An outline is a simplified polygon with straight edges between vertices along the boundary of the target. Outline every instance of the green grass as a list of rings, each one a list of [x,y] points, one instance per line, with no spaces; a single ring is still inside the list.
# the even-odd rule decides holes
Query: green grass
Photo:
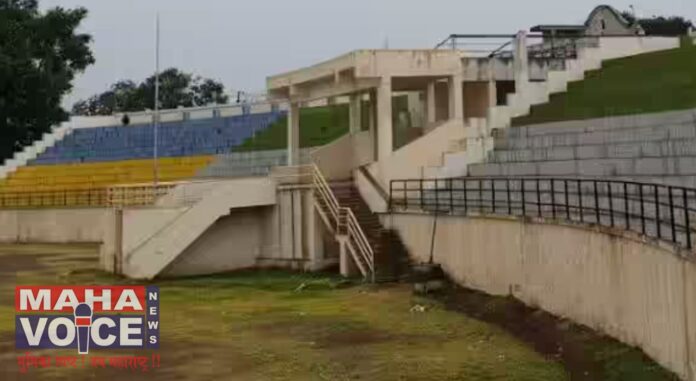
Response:
[[[3,318],[0,322],[0,379],[82,380],[95,379],[164,380],[190,380],[213,379],[246,380],[519,380],[539,381],[568,379],[560,363],[543,358],[531,348],[496,327],[448,310],[437,302],[414,297],[407,286],[375,287],[349,284],[332,275],[295,274],[278,271],[261,271],[206,277],[157,281],[161,291],[161,368],[147,373],[84,369],[34,370],[21,376],[17,372],[11,308],[2,309]],[[12,306],[14,284],[110,284],[131,282],[96,271],[95,252],[62,250],[62,254],[38,256],[25,246],[19,254],[12,247],[0,247],[0,296],[4,305]],[[426,312],[411,312],[414,304],[426,305]],[[33,251],[52,254],[57,249],[50,247]],[[73,351],[56,351],[47,354],[74,355]],[[98,351],[99,355],[109,356],[111,352]]]
[[[647,54],[604,62],[603,69],[587,73],[585,80],[569,84],[568,92],[552,96],[549,103],[533,107],[530,115],[514,119],[512,124],[516,126],[557,121],[585,119],[696,108],[696,45],[684,46],[678,49]]]
[[[531,340],[547,356],[561,359],[571,374],[571,379],[614,381],[670,381],[679,379],[675,375],[657,364],[648,357],[638,348],[630,347],[612,338],[600,334],[588,328],[525,305],[513,297],[495,297],[475,291],[463,289],[453,289],[439,298],[450,308],[501,327],[526,341]]]
[[[135,282],[98,271],[96,260],[98,248],[94,246],[0,245],[0,380],[107,380],[126,379],[134,381],[225,379],[238,380],[516,380],[542,381],[569,380],[569,375],[560,363],[545,357],[498,326],[482,322],[497,317],[510,322],[525,321],[531,331],[543,327],[534,322],[545,317],[535,313],[526,317],[512,312],[519,309],[511,299],[481,296],[467,302],[478,310],[478,320],[452,310],[448,302],[414,296],[408,286],[372,286],[350,283],[331,274],[301,274],[278,271],[241,272],[214,276],[159,280],[155,283],[161,289],[161,368],[145,373],[93,368],[32,370],[26,374],[17,373],[16,357],[20,353],[14,350],[14,286],[24,284],[131,284]],[[559,321],[565,328],[562,344],[568,352],[571,347],[587,353],[593,361],[582,366],[601,367],[602,381],[644,381],[671,380],[670,374],[646,358],[640,351],[607,338],[599,337],[590,330]],[[89,354],[98,356],[148,354],[98,350]],[[46,355],[75,356],[74,350],[42,352]],[[414,305],[425,306],[425,312],[411,311]]]
[[[348,104],[341,105],[307,108],[302,108],[300,112],[300,144],[301,148],[320,146],[331,142],[348,132],[349,128],[349,109]],[[283,117],[266,129],[258,133],[235,149],[235,151],[249,151],[287,149],[287,118]]]

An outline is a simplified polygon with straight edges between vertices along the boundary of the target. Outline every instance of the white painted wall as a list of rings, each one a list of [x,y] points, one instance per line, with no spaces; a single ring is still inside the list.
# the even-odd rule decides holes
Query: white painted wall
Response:
[[[157,275],[199,237],[219,218],[228,214],[231,209],[275,204],[276,184],[269,178],[256,178],[232,180],[219,184],[215,190],[207,194],[199,201],[175,216],[153,235],[129,252],[124,252],[123,268],[126,275],[135,278],[152,278]],[[133,218],[134,223],[143,223],[139,218]]]
[[[513,295],[528,305],[541,308],[558,316],[565,317],[610,335],[630,345],[637,345],[658,362],[688,380],[696,380],[696,264],[677,255],[671,247],[643,241],[637,236],[617,236],[598,229],[528,222],[516,219],[488,218],[470,218],[439,216],[435,240],[435,259],[455,281],[464,286],[496,295]],[[433,217],[428,215],[392,215],[383,217],[384,224],[397,230],[410,253],[416,260],[426,261],[430,252]]]
[[[100,263],[103,269],[111,268],[117,248],[116,226],[117,222],[116,210],[101,208],[92,208],[90,209],[62,209],[0,210],[0,242],[7,243],[53,243],[57,244],[70,243],[100,243]]]
[[[390,180],[395,179],[424,178],[425,168],[432,166],[438,166],[443,164],[443,155],[452,149],[451,142],[465,138],[467,132],[461,120],[454,119],[447,122],[431,131],[422,137],[401,148],[388,157],[370,165],[370,170],[380,182],[383,188],[389,189]]]
[[[389,188],[382,187],[382,189],[386,194],[386,199],[379,191],[372,182],[368,179],[366,175],[359,170],[353,170],[353,179],[354,185],[372,212],[377,213],[383,213],[388,211],[388,196]],[[372,178],[377,181],[373,174]],[[371,169],[367,169],[369,173]]]
[[[134,208],[124,209],[122,213],[123,226],[122,243],[123,253],[131,253],[136,247],[142,244],[187,209],[186,207],[172,207],[170,208]]]
[[[628,37],[599,37],[599,49],[587,49],[588,54],[594,54],[596,59],[606,60],[658,51],[678,48],[680,45],[680,39],[677,37],[639,37],[632,36]]]
[[[60,243],[101,242],[107,230],[113,226],[114,212],[109,209],[93,208],[95,209],[60,209],[0,210],[0,242],[11,242]]]
[[[126,276],[137,278],[151,278],[159,275],[164,271],[166,275],[183,275],[208,274],[255,266],[276,266],[310,270],[321,268],[327,259],[321,240],[317,239],[322,233],[319,220],[315,218],[312,188],[305,184],[281,183],[288,178],[258,177],[229,180],[183,184],[176,188],[189,187],[200,192],[200,199],[194,204],[176,207],[172,199],[153,208],[130,208],[123,211],[123,270]]]
[[[230,214],[219,219],[204,233],[199,237],[161,273],[161,277],[209,274],[255,267],[258,257],[269,255],[274,251],[274,242],[269,238],[273,237],[272,231],[267,230],[273,211],[271,207],[261,207],[259,208],[246,208],[234,210]]]
[[[373,162],[374,152],[374,143],[371,131],[363,131],[353,134],[347,134],[338,139],[311,152],[310,155],[313,163],[317,165],[327,180],[345,180],[351,178],[353,169],[367,164]]]

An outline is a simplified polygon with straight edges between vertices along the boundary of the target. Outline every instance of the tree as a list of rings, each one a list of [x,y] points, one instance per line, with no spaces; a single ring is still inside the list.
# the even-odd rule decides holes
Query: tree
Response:
[[[632,12],[625,11],[621,13],[625,19],[631,23],[637,22],[644,30],[646,35],[671,36],[682,36],[687,34],[694,26],[692,22],[680,16],[671,16],[667,17],[663,16],[654,16],[650,18],[636,18]]]
[[[227,104],[228,96],[224,94],[225,87],[222,83],[183,72],[175,68],[168,68],[160,74],[160,107],[166,109],[181,107],[190,107],[203,106],[211,104]],[[156,79],[154,75],[147,78],[141,83],[137,85],[131,81],[120,81],[111,86],[110,90],[93,96],[86,100],[78,101],[73,107],[73,115],[108,115],[118,112],[125,112],[138,111],[146,109],[154,109],[155,85]]]
[[[76,75],[95,61],[89,46],[91,36],[84,34],[77,34],[76,30],[88,12],[85,8],[67,9],[57,7],[42,13],[38,8],[37,0],[0,0],[0,160],[11,157],[15,151],[41,137],[43,133],[49,132],[52,126],[67,119],[68,114],[60,107],[62,97],[72,89],[72,82]]]
[[[214,81],[210,79],[204,79],[197,77],[192,88],[194,95],[194,103],[198,105],[215,104],[224,104],[228,102],[228,96],[224,94],[224,86],[220,83]]]

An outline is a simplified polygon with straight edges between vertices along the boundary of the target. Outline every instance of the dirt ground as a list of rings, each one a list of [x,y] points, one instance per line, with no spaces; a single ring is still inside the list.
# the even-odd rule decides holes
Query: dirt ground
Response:
[[[450,310],[462,312],[468,316],[499,326],[529,345],[546,357],[556,359],[561,362],[572,380],[624,380],[628,381],[669,380],[680,380],[677,376],[667,371],[655,363],[639,349],[629,347],[609,337],[601,335],[590,329],[556,317],[543,311],[531,308],[512,298],[494,297],[479,292],[456,287],[452,287],[438,297]]]

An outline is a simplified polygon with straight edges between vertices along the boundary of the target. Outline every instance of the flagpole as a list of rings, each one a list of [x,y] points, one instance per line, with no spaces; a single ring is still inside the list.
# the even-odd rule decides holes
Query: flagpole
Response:
[[[159,180],[158,151],[158,141],[159,139],[158,132],[160,121],[159,99],[160,81],[159,83],[160,67],[160,25],[159,12],[156,15],[155,48],[155,83],[154,106],[153,146],[153,180],[155,188],[157,187]]]

